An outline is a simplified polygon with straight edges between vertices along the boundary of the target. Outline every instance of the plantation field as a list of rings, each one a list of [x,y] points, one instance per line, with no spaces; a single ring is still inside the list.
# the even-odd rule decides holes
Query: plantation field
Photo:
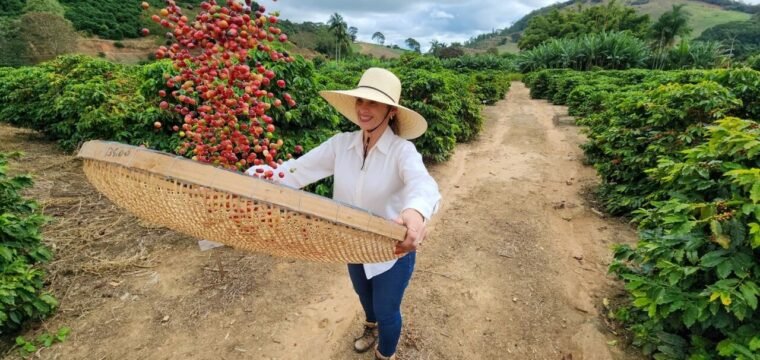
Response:
[[[648,14],[652,20],[656,20],[664,13],[672,9],[672,5],[677,4],[686,3],[685,9],[691,16],[688,24],[693,29],[688,38],[696,38],[705,30],[713,26],[720,24],[737,21],[745,21],[750,19],[751,14],[735,11],[721,9],[719,6],[696,1],[670,0],[653,0],[646,4],[635,6],[641,13]]]
[[[289,103],[274,105],[271,119],[286,141],[278,141],[267,123],[267,139],[251,140],[287,154],[302,146],[308,151],[334,133],[353,129],[315,94],[321,89],[352,87],[363,70],[374,65],[390,68],[404,80],[404,102],[428,118],[429,130],[414,142],[440,185],[446,203],[434,219],[429,240],[421,250],[417,274],[404,311],[408,318],[400,352],[406,358],[498,358],[504,351],[519,358],[550,358],[598,356],[603,359],[635,359],[639,350],[679,360],[694,354],[749,354],[760,347],[755,315],[759,291],[757,250],[760,246],[760,189],[757,165],[760,144],[756,119],[760,114],[760,73],[747,68],[671,71],[634,69],[593,71],[545,70],[524,74],[530,90],[517,81],[512,60],[496,56],[465,56],[445,60],[409,53],[392,60],[360,59],[338,62],[309,62],[299,57],[272,65],[262,56],[249,60],[256,66],[271,65],[289,82],[275,77],[265,88]],[[57,255],[41,268],[49,274],[41,296],[41,279],[23,301],[34,302],[4,318],[9,328],[39,315],[25,308],[50,312],[52,317],[31,324],[21,335],[31,338],[64,328],[73,329],[69,339],[43,351],[51,358],[106,357],[210,357],[217,355],[279,358],[312,354],[315,349],[329,360],[355,357],[345,340],[353,337],[362,319],[343,266],[325,266],[224,249],[200,252],[196,240],[140,221],[121,211],[86,183],[79,161],[55,148],[74,151],[82,141],[98,138],[145,146],[236,170],[245,168],[238,155],[221,152],[216,144],[197,144],[190,150],[186,137],[205,123],[185,117],[183,123],[171,114],[166,95],[183,79],[164,61],[138,66],[124,66],[82,56],[68,56],[34,67],[0,69],[0,121],[38,131],[3,126],[0,153],[21,149],[31,152],[28,160],[12,160],[12,170],[32,172],[38,186],[27,192],[53,221],[43,228],[42,239]],[[242,124],[214,123],[222,136],[239,129],[261,135],[259,119],[240,117]],[[306,190],[329,196],[329,180]],[[627,224],[603,214],[633,217],[638,234]],[[18,350],[9,341],[4,348],[10,357]],[[213,140],[214,130],[204,130],[205,137]],[[256,155],[242,155],[243,159],[254,163]],[[113,347],[101,347],[104,337]]]
[[[718,43],[677,41],[678,27],[687,21],[675,8],[672,20],[648,27],[632,9],[602,6],[539,18],[520,39],[527,49],[514,56],[515,43],[483,48],[461,48],[434,41],[428,55],[350,40],[356,32],[337,11],[327,24],[289,22],[261,7],[230,0],[222,4],[197,0],[147,0],[109,20],[118,0],[67,0],[30,0],[19,21],[3,22],[8,35],[3,60],[14,67],[0,67],[0,335],[0,358],[81,359],[238,359],[369,359],[373,354],[356,355],[351,343],[361,330],[363,312],[343,264],[318,264],[223,247],[208,249],[199,240],[133,217],[91,187],[75,154],[86,141],[96,139],[138,146],[232,172],[256,171],[252,176],[276,182],[297,170],[284,162],[300,157],[297,168],[308,168],[309,152],[338,134],[358,129],[321,96],[325,90],[353,89],[369,68],[386,68],[403,83],[399,93],[374,89],[425,118],[427,130],[410,141],[439,185],[443,200],[418,251],[415,272],[401,308],[404,316],[398,359],[555,359],[760,360],[760,83],[759,58],[725,57]],[[655,18],[680,3],[691,16],[692,37],[715,24],[749,17],[693,0],[635,0]],[[302,188],[311,195],[333,197],[334,179],[329,175]],[[212,200],[236,222],[247,221],[230,198]],[[754,29],[746,23],[738,52],[751,49]],[[14,0],[0,9],[15,17],[25,0]],[[364,125],[383,121],[378,110],[360,120]],[[345,46],[331,61],[330,44]],[[70,41],[63,42],[35,30],[46,30]],[[23,30],[24,22],[52,25]],[[194,20],[182,15],[183,8],[198,15]],[[650,39],[653,29],[661,36],[655,44]],[[62,17],[65,10],[79,33]],[[499,43],[494,37],[477,46]]]
[[[606,359],[637,359],[623,350],[625,339],[615,337],[616,328],[604,319],[606,298],[617,302],[618,286],[606,273],[611,259],[610,244],[633,242],[634,232],[624,223],[599,216],[594,204],[581,195],[596,182],[593,169],[583,165],[579,145],[583,140],[576,127],[554,125],[553,116],[566,110],[529,97],[526,87],[514,82],[506,99],[484,109],[485,127],[477,142],[459,145],[449,161],[429,167],[443,193],[444,203],[419,254],[416,271],[402,309],[406,317],[399,353],[405,359],[533,358],[538,359],[585,358]],[[361,328],[360,309],[343,266],[292,261],[224,248],[201,252],[195,240],[139,221],[100,196],[84,179],[80,161],[61,153],[55,144],[41,139],[37,133],[0,125],[0,150],[25,149],[27,157],[12,164],[20,171],[30,171],[38,182],[28,194],[40,200],[55,221],[44,229],[46,238],[56,251],[55,261],[46,266],[53,291],[61,303],[60,311],[25,336],[66,325],[72,329],[69,339],[39,353],[40,358],[121,358],[253,358],[370,359],[370,355],[356,355],[351,349],[351,340]]]

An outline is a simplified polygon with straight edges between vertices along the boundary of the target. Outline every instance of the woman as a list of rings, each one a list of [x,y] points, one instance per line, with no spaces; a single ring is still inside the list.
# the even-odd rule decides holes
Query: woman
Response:
[[[285,162],[276,170],[287,175],[280,181],[286,185],[299,188],[334,174],[333,198],[338,201],[369,210],[373,213],[396,221],[407,227],[406,238],[394,248],[398,259],[382,263],[348,265],[349,276],[366,315],[363,335],[354,340],[354,349],[358,352],[365,352],[375,347],[376,359],[394,359],[401,332],[402,321],[400,307],[404,292],[413,272],[417,247],[425,237],[425,223],[437,210],[440,197],[437,184],[427,171],[420,155],[410,140],[422,135],[427,128],[427,123],[421,115],[399,104],[401,89],[400,80],[390,71],[378,68],[370,68],[363,75],[356,89],[344,91],[323,91],[319,94],[346,117],[360,127],[359,131],[338,134],[297,159]],[[247,170],[253,176],[257,166]]]

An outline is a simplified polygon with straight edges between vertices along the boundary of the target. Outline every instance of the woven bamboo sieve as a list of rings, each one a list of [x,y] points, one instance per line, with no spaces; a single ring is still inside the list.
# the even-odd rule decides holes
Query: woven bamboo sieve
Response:
[[[342,204],[333,200],[264,180],[160,152],[113,142],[89,141],[83,145],[77,156],[84,160],[84,171],[89,181],[110,200],[144,220],[198,238],[215,241],[239,249],[270,254],[275,256],[320,262],[343,263],[377,263],[397,258],[393,251],[396,243],[404,238],[406,228],[363,210]]]

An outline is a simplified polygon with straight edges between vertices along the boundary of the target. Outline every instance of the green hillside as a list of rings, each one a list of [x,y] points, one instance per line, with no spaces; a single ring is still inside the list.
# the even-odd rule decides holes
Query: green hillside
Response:
[[[686,3],[685,9],[691,16],[689,25],[693,28],[691,38],[697,37],[705,30],[713,26],[720,24],[737,21],[745,21],[751,18],[752,14],[731,10],[725,10],[719,6],[693,0],[651,0],[647,3],[642,5],[633,6],[643,13],[649,15],[651,19],[655,20],[665,12],[671,10],[673,5]]]
[[[688,24],[694,29],[688,38],[696,38],[705,30],[716,25],[732,22],[749,20],[752,16],[748,11],[760,9],[760,6],[752,6],[725,0],[709,0],[705,1],[693,0],[628,0],[616,2],[635,8],[639,13],[649,15],[653,21],[665,12],[671,9],[673,5],[685,4],[685,9],[691,16]],[[519,34],[527,25],[530,19],[534,16],[543,14],[555,8],[571,8],[577,6],[578,2],[574,1],[567,1],[536,10],[532,12],[513,24],[512,27],[490,34],[481,35],[467,42],[466,47],[478,49],[486,49],[494,47],[500,51],[513,52],[519,51],[513,38],[513,34]],[[583,0],[581,6],[589,6],[609,3],[611,0],[604,0],[596,2]],[[724,3],[719,5],[707,2]]]
[[[377,44],[362,42],[356,42],[353,47],[355,52],[357,52],[361,54],[368,55],[379,58],[397,58],[409,50],[399,49]]]

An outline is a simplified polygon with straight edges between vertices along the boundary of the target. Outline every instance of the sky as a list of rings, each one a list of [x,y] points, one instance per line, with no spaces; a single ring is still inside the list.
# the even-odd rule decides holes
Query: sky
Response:
[[[279,10],[282,18],[297,22],[309,21],[327,23],[331,15],[336,12],[342,15],[347,24],[358,28],[358,41],[373,42],[372,35],[377,31],[382,32],[386,39],[385,44],[395,44],[405,48],[405,39],[412,37],[420,43],[423,51],[428,49],[432,40],[446,43],[459,42],[463,43],[471,37],[507,27],[531,11],[558,2],[554,0],[483,0],[479,1],[447,0],[431,1],[419,0],[259,0],[260,4],[266,6],[268,11]],[[746,0],[743,2],[757,4],[760,0]]]

